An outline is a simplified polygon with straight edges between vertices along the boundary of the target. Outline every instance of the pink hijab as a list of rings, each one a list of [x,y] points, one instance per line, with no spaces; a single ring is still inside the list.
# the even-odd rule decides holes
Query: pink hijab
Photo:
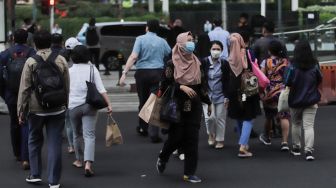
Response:
[[[186,32],[178,35],[176,42],[176,44],[172,51],[172,60],[175,68],[174,71],[174,77],[176,82],[183,85],[196,85],[201,83],[201,77],[200,66],[201,64],[197,57],[192,53],[189,53],[185,51],[185,46],[188,39],[188,36],[191,35],[191,32]]]
[[[230,35],[230,52],[229,59],[228,59],[231,69],[237,78],[242,72],[244,68],[245,70],[248,66],[247,65],[246,50],[246,46],[243,39],[240,34],[236,33],[234,33]]]

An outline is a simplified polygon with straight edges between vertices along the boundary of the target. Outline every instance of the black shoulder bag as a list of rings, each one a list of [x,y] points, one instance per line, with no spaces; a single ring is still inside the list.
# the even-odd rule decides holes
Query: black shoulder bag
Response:
[[[94,81],[94,72],[93,65],[90,65],[90,79],[89,83],[87,80],[86,82],[88,90],[87,89],[86,103],[97,109],[101,109],[107,107],[108,105],[105,101],[103,97],[99,92],[96,87],[96,85]]]
[[[175,89],[176,89],[175,85],[171,87],[170,88],[170,95],[167,95],[167,99],[166,97],[163,101],[163,104],[160,111],[160,119],[163,121],[171,123],[180,123],[181,117],[181,112],[178,103],[177,99],[175,96]]]

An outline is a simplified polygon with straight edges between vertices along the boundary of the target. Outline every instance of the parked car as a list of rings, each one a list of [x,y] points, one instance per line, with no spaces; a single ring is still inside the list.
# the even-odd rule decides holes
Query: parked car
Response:
[[[96,23],[97,30],[100,40],[100,47],[101,45],[100,54],[100,63],[107,62],[109,70],[116,70],[125,63],[127,57],[128,58],[132,51],[133,47],[136,37],[145,34],[146,22],[103,22],[101,23]],[[77,39],[84,44],[86,44],[86,39],[85,35],[88,27],[88,23],[85,23],[77,35]],[[159,34],[162,38],[167,38],[169,30],[167,26],[162,25]]]

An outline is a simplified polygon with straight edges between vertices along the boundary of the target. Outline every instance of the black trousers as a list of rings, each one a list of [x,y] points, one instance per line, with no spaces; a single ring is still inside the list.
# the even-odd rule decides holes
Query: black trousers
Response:
[[[194,175],[196,171],[197,167],[198,159],[198,150],[199,130],[200,124],[182,123],[184,124],[172,124],[169,130],[168,134],[168,138],[164,145],[159,157],[163,162],[168,162],[170,155],[177,149],[182,149],[185,155],[184,168],[184,175]]]
[[[21,158],[21,128],[18,121],[17,108],[16,104],[10,104],[8,105],[7,105],[9,113],[10,119],[10,128],[11,142],[14,156],[19,159]]]
[[[139,100],[139,111],[141,110],[144,104],[145,104],[151,93],[157,90],[159,86],[159,82],[160,82],[162,77],[163,71],[162,69],[140,69],[136,71],[135,76],[137,92]],[[159,132],[159,129],[155,127],[151,126],[149,133],[150,136],[158,136]],[[139,127],[146,131],[148,130],[148,124],[140,118],[139,119]]]
[[[28,138],[29,130],[28,124],[27,120],[24,124],[20,125],[18,121],[17,106],[17,104],[7,104],[8,109],[10,117],[10,131],[12,147],[14,156],[22,161],[29,161],[28,146]]]
[[[89,48],[90,53],[91,57],[91,61],[93,65],[94,64],[97,68],[99,71],[99,66],[100,62],[99,58],[100,52],[100,48]],[[107,68],[105,64],[104,63],[105,69]]]

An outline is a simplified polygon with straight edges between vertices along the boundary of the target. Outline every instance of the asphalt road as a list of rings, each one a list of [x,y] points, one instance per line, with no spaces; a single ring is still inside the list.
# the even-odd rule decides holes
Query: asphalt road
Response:
[[[336,188],[336,152],[335,148],[336,138],[336,126],[335,121],[336,106],[326,106],[319,109],[316,122],[316,150],[315,155],[316,159],[313,163],[305,161],[303,157],[294,157],[279,151],[280,139],[273,140],[272,146],[265,147],[257,139],[253,139],[250,144],[255,157],[248,159],[237,159],[237,135],[233,132],[234,123],[229,121],[227,127],[225,146],[224,150],[216,150],[207,146],[207,138],[204,127],[200,130],[199,163],[197,174],[204,181],[199,184],[193,184],[182,181],[183,169],[183,163],[176,158],[171,158],[164,175],[158,175],[155,168],[157,156],[163,144],[151,144],[147,138],[139,137],[135,132],[135,127],[137,123],[136,113],[115,113],[114,117],[118,121],[125,140],[125,144],[108,148],[104,147],[104,137],[106,118],[105,114],[100,114],[97,126],[96,159],[94,166],[96,176],[92,178],[84,178],[82,169],[76,169],[70,165],[75,156],[65,153],[67,145],[64,143],[62,187],[67,188],[154,188],[159,187],[166,188],[194,187],[223,188]],[[0,136],[1,141],[0,154],[0,162],[1,166],[0,175],[0,188],[22,188],[47,187],[47,183],[37,186],[27,184],[24,180],[28,172],[20,169],[19,163],[15,162],[11,152],[8,121],[8,116],[0,116],[1,127]],[[256,131],[262,131],[263,118],[259,117],[255,122]],[[44,160],[44,171],[42,179],[46,180],[46,165]],[[45,160],[46,154],[45,146],[43,154]]]

